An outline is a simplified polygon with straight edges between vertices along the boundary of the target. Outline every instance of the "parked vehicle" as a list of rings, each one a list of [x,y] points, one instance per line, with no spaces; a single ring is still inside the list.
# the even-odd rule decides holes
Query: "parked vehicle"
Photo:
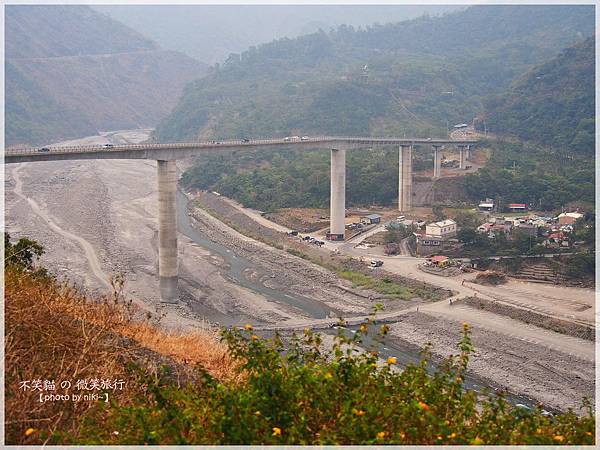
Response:
[[[383,261],[379,260],[373,260],[370,262],[370,266],[373,267],[381,267],[383,265]]]
[[[298,236],[298,232],[297,230],[293,230],[289,232],[288,235],[293,236]]]

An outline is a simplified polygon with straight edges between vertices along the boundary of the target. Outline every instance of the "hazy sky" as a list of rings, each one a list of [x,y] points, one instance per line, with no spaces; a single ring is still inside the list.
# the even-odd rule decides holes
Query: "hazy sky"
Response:
[[[229,54],[244,51],[250,46],[268,42],[276,38],[298,36],[316,31],[320,28],[327,30],[340,24],[363,25],[396,22],[420,16],[425,13],[435,15],[456,10],[465,6],[439,5],[435,6],[403,5],[376,6],[364,5],[347,6],[329,5],[174,5],[167,6],[157,5],[94,5],[95,9],[111,16],[158,42],[164,48],[182,51],[204,62],[211,64],[225,60]]]

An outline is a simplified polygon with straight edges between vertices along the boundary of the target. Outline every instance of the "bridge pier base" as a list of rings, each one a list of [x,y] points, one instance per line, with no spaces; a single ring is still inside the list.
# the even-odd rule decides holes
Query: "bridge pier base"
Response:
[[[465,167],[465,147],[461,145],[458,146],[459,152],[459,169],[464,169]]]
[[[178,292],[178,263],[177,240],[177,222],[176,199],[177,181],[176,160],[157,160],[158,197],[159,245],[159,277],[161,301],[167,303],[177,303],[179,299]]]
[[[327,237],[331,240],[344,240],[345,236],[345,195],[346,149],[331,149],[331,165],[330,188],[330,230]]]
[[[409,212],[412,208],[412,145],[401,145],[399,149],[399,183],[398,206],[400,212]]]
[[[433,175],[433,179],[439,179],[441,175],[441,145],[432,145],[433,149],[433,162],[434,166]]]

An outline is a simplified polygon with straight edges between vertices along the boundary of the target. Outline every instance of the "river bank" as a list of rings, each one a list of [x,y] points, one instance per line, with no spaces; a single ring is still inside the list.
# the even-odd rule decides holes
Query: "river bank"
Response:
[[[182,302],[178,305],[163,305],[158,300],[157,257],[156,166],[153,161],[114,161],[106,160],[41,163],[6,166],[6,228],[14,237],[27,236],[39,241],[47,250],[41,262],[59,276],[64,275],[85,289],[95,293],[106,293],[112,290],[107,285],[112,275],[123,273],[126,284],[124,293],[143,309],[160,316],[164,327],[183,330],[224,325],[296,323],[299,327],[305,319],[321,318],[340,314],[348,317],[369,314],[378,294],[362,289],[328,271],[305,260],[247,237],[200,210],[188,211],[186,197],[178,193],[180,288]],[[476,352],[472,359],[471,369],[474,374],[525,396],[558,408],[577,407],[582,397],[594,393],[593,361],[570,356],[562,349],[553,349],[547,346],[549,339],[525,340],[520,336],[491,330],[487,325],[491,319],[465,309],[465,318],[484,318],[473,326]],[[462,320],[450,317],[442,310],[425,310],[430,302],[412,299],[391,304],[403,315],[391,328],[390,343],[408,344],[414,354],[428,342],[432,342],[439,358],[455,352]],[[115,133],[94,138],[94,144],[129,138],[127,134]],[[399,259],[394,262],[386,260],[386,266],[409,264]],[[539,330],[540,337],[553,337],[548,330]],[[411,271],[403,271],[403,277],[410,278]]]

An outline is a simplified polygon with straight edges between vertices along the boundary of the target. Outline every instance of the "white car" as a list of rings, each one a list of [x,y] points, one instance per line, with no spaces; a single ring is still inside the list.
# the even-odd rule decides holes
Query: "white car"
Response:
[[[309,137],[307,136],[302,136],[301,139],[303,141],[308,141],[309,139]]]

